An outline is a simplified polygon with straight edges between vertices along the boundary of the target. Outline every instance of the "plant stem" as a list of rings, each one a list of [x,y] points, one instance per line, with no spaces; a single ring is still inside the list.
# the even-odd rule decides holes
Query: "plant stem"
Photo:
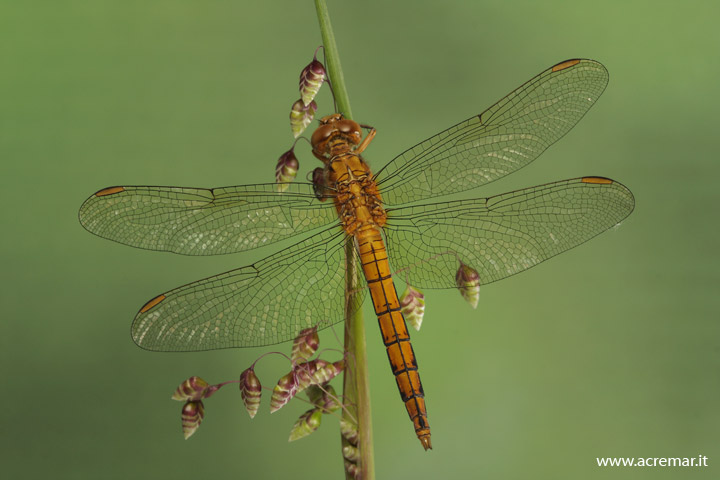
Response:
[[[354,303],[352,298],[358,289],[358,276],[359,272],[352,237],[348,237],[345,246],[346,285],[345,290],[345,330],[344,339],[347,358],[343,384],[343,399],[347,408],[343,410],[343,419],[351,421],[350,413],[357,420],[359,440],[358,445],[360,456],[359,464],[362,479],[374,480],[374,460],[367,360],[365,333],[362,311],[358,308],[356,312],[352,312],[351,307]],[[325,0],[315,0],[315,4],[325,52],[327,70],[337,104],[338,111],[348,118],[352,118],[351,110],[338,53]],[[347,444],[346,440],[342,439],[343,446]],[[347,479],[351,477],[346,473]]]
[[[326,66],[337,104],[339,113],[341,113],[348,118],[352,118],[352,113],[343,75],[338,52],[325,0],[315,0],[316,9],[325,52]]]

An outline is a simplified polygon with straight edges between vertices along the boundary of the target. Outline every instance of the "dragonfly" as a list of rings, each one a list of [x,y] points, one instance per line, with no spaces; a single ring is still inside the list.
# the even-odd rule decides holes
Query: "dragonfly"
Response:
[[[407,284],[422,289],[457,288],[455,274],[463,264],[475,271],[480,286],[520,273],[619,224],[634,209],[634,196],[622,183],[603,177],[586,176],[540,185],[489,197],[442,201],[436,198],[474,189],[501,178],[529,164],[566,133],[585,115],[607,86],[609,75],[603,64],[587,59],[570,59],[550,67],[517,88],[488,109],[413,146],[373,173],[361,155],[375,136],[375,130],[338,114],[324,117],[310,139],[314,155],[324,163],[322,174],[314,183],[292,183],[281,193],[273,183],[208,189],[155,186],[113,186],[98,191],[83,203],[78,214],[82,226],[95,235],[134,247],[186,255],[220,255],[250,250],[297,236],[299,241],[249,265],[178,287],[153,298],[138,311],[131,328],[134,343],[147,350],[180,352],[269,345],[291,340],[305,327],[325,328],[343,320],[347,310],[357,311],[369,290],[398,389],[423,448],[432,448],[425,398],[416,361],[392,276],[399,271]],[[346,300],[346,240],[352,236],[355,257],[361,267],[355,275],[360,288]]]

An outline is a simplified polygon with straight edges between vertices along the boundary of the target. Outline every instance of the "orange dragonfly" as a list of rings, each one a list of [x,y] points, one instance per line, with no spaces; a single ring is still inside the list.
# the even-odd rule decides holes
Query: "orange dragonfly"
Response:
[[[522,272],[615,226],[633,211],[634,195],[620,183],[603,177],[581,177],[532,187],[486,198],[422,203],[432,198],[464,191],[490,183],[529,164],[582,118],[606,88],[609,74],[601,63],[575,58],[558,64],[534,77],[488,109],[406,150],[373,175],[361,155],[375,134],[374,128],[363,138],[360,125],[337,114],[324,117],[312,137],[313,154],[324,163],[322,178],[314,183],[294,183],[281,193],[273,183],[210,189],[148,186],[115,186],[98,191],[81,206],[79,216],[82,226],[96,235],[135,247],[188,255],[212,255],[242,252],[308,232],[308,237],[253,264],[176,288],[152,299],[140,309],[132,325],[132,338],[141,348],[157,351],[190,351],[268,345],[292,340],[301,330],[313,326],[324,328],[343,320],[345,308],[345,239],[352,235],[364,277],[357,280],[370,291],[394,375],[417,435],[425,449],[432,448],[422,385],[391,273],[400,271],[408,284],[420,288],[456,288],[456,273],[463,264],[473,269],[482,285]],[[361,308],[365,288],[352,297],[350,310]]]

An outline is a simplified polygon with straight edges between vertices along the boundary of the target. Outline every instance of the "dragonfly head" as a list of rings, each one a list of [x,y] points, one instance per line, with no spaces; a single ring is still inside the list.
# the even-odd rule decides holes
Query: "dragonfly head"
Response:
[[[311,138],[311,144],[314,152],[318,158],[324,157],[328,159],[336,155],[349,152],[362,141],[362,134],[360,125],[354,121],[346,118],[340,113],[336,113],[324,117],[320,119],[320,126],[316,129]]]

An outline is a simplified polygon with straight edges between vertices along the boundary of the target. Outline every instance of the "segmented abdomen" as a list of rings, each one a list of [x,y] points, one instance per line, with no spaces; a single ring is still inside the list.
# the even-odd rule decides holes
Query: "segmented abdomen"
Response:
[[[417,435],[426,450],[431,448],[430,431],[425,404],[424,395],[415,357],[405,321],[400,310],[400,305],[391,274],[386,250],[379,228],[367,228],[356,233],[356,243],[365,276],[371,295],[390,363],[403,401],[413,423]]]

